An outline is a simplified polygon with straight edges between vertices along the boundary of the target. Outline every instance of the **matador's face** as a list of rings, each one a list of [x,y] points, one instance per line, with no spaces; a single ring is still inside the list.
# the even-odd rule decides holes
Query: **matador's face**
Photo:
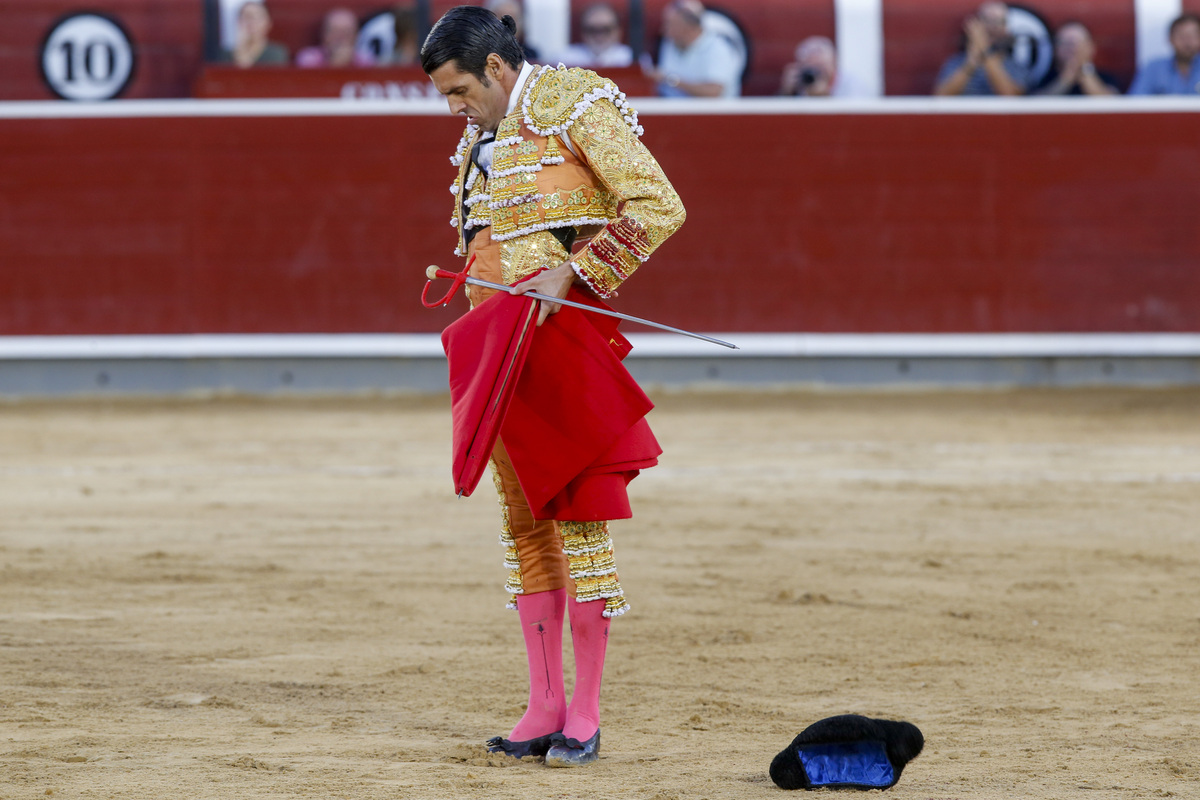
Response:
[[[430,73],[430,78],[439,92],[446,97],[451,114],[466,115],[468,123],[479,125],[482,130],[494,132],[506,115],[510,92],[503,87],[501,79],[507,66],[493,53],[485,66],[483,80],[468,72],[460,72],[456,61],[449,61]]]

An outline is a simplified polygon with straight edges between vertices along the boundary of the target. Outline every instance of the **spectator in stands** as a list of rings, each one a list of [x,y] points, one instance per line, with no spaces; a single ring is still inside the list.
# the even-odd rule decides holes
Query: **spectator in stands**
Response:
[[[836,48],[829,38],[822,36],[811,36],[801,41],[795,52],[795,60],[784,68],[779,94],[787,96],[820,97],[865,97],[871,94],[852,76],[838,71]]]
[[[511,16],[516,24],[516,37],[524,52],[525,59],[530,62],[540,61],[540,53],[526,42],[523,22],[524,16],[523,3],[519,0],[485,0],[484,7],[491,11],[498,17]]]
[[[1106,96],[1119,94],[1115,80],[1110,76],[1097,70],[1094,65],[1095,46],[1089,30],[1080,22],[1069,22],[1062,25],[1055,35],[1054,64],[1037,89],[1036,94],[1057,96],[1070,95]]]
[[[1005,3],[988,1],[982,4],[975,14],[964,22],[965,50],[949,58],[943,65],[936,83],[934,94],[944,96],[972,95],[977,96],[1001,95],[1008,96],[1023,95],[1030,89],[1031,72],[1012,58],[1012,39],[1007,26],[1008,7]]]
[[[420,50],[420,44],[417,28],[417,13],[414,7],[406,5],[398,5],[393,10],[395,41],[391,63],[398,66],[419,66]]]
[[[1188,13],[1182,15],[1173,21],[1169,29],[1169,39],[1174,55],[1147,63],[1138,73],[1129,90],[1130,95],[1192,95],[1200,93],[1200,16]]]
[[[740,95],[741,61],[732,44],[716,33],[705,30],[703,23],[704,8],[698,0],[674,0],[664,9],[662,23],[664,40],[661,49],[657,68],[648,65],[645,69],[647,76],[657,84],[659,95],[667,97],[736,97]]]
[[[589,6],[581,14],[580,25],[583,42],[569,46],[557,60],[568,66],[577,66],[593,68],[614,67],[628,67],[634,62],[631,48],[622,42],[622,31],[618,15],[611,5],[600,1]]]
[[[307,68],[335,68],[372,66],[374,62],[367,54],[357,50],[357,39],[359,28],[358,20],[353,11],[345,8],[335,8],[327,13],[322,24],[320,45],[305,48],[296,55],[296,66]]]
[[[287,65],[290,61],[290,55],[286,46],[269,40],[269,34],[272,27],[272,19],[264,2],[252,1],[243,4],[238,11],[235,43],[232,50],[222,50],[220,60],[244,68],[267,65]]]

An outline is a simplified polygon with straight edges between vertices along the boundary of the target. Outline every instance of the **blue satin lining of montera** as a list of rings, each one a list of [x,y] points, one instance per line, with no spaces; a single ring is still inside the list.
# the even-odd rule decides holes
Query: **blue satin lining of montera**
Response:
[[[873,787],[888,787],[895,781],[893,768],[887,756],[884,744],[878,741],[858,741],[838,744],[812,744],[799,747],[799,756],[809,780],[814,787],[825,786],[850,785]]]

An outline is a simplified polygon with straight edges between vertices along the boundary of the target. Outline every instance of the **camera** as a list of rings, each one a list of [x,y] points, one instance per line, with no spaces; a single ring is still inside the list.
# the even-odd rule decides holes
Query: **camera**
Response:
[[[801,70],[799,77],[800,86],[805,87],[809,87],[816,83],[822,76],[822,71],[814,67],[806,67]]]

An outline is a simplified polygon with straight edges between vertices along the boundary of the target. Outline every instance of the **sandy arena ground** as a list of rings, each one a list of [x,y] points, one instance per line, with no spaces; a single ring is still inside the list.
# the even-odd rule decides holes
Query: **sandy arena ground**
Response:
[[[971,394],[661,395],[651,420],[667,451],[661,466],[633,483],[636,519],[616,525],[617,557],[634,612],[615,622],[605,685],[602,759],[581,771],[488,759],[479,743],[514,723],[524,703],[523,651],[514,613],[504,610],[496,499],[488,481],[466,501],[451,495],[446,399],[14,403],[0,406],[0,798],[634,798],[648,800],[780,797],[766,766],[799,729],[825,716],[848,712],[911,720],[928,739],[891,798],[1200,798],[1200,391],[1033,391]]]

